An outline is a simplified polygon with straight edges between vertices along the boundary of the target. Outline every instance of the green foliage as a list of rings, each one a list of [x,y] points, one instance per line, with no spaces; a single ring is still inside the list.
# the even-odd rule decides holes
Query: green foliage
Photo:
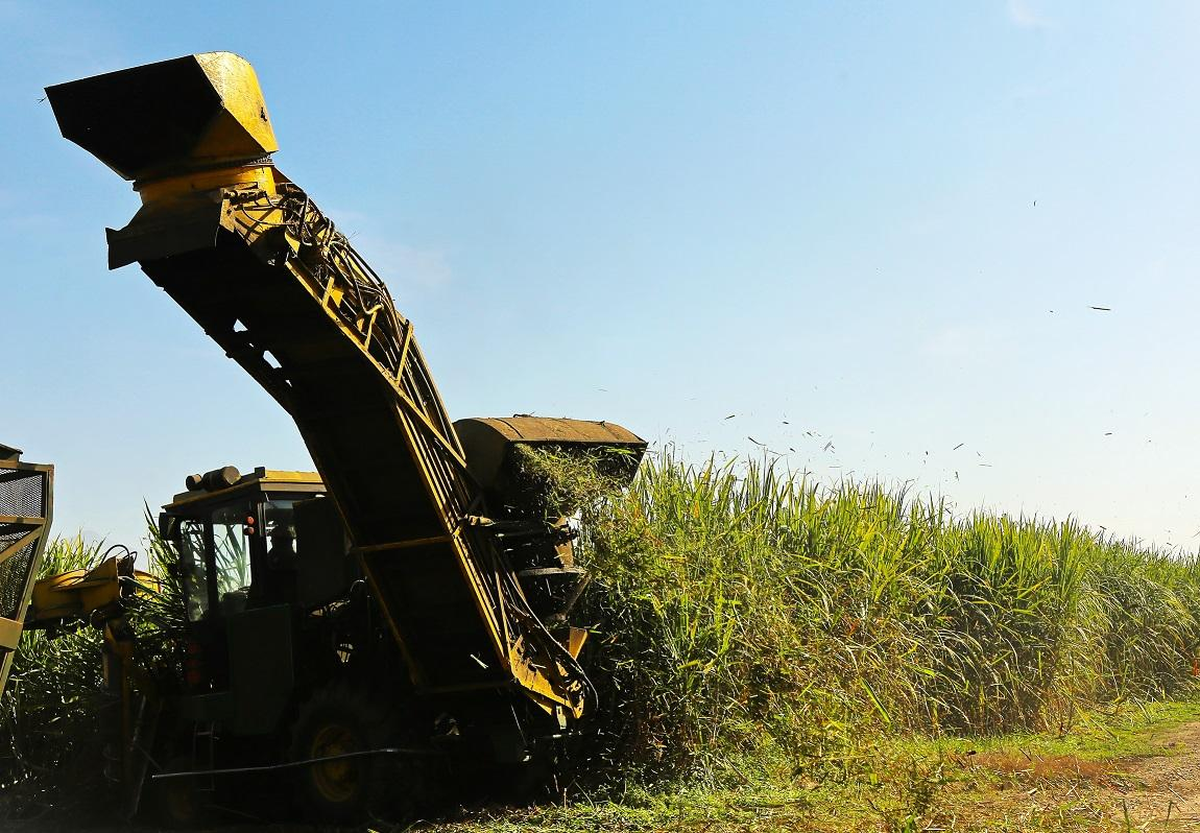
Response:
[[[590,601],[595,627],[590,660],[605,705],[596,760],[650,780],[693,776],[711,782],[737,782],[748,760],[771,747],[807,777],[836,780],[856,774],[855,737],[880,730],[977,735],[1030,730],[1067,724],[1080,706],[1127,698],[1169,696],[1192,684],[1200,627],[1200,583],[1196,558],[1159,552],[1094,533],[1076,523],[975,514],[958,517],[943,501],[913,498],[903,490],[846,481],[827,488],[760,463],[689,466],[668,454],[645,462],[632,487],[623,491],[566,455],[546,450],[527,452],[528,464],[555,492],[554,505],[580,504],[587,523],[582,558],[602,589]]]
[[[0,787],[9,799],[0,816],[31,811],[43,804],[60,803],[61,796],[52,796],[61,783],[95,784],[95,771],[102,760],[99,724],[102,716],[113,711],[111,699],[102,693],[101,633],[81,623],[56,631],[26,631],[22,636],[5,693],[0,700]],[[99,559],[99,545],[85,543],[80,537],[56,539],[47,546],[40,574],[44,577],[95,566]]]
[[[153,584],[139,583],[138,592],[127,595],[124,603],[126,620],[134,635],[134,687],[143,693],[161,695],[175,693],[183,681],[186,650],[187,614],[182,574],[171,546],[161,537],[153,514],[147,504],[145,514],[149,544],[146,571],[157,579]]]
[[[103,633],[86,621],[65,621],[53,629],[24,632],[6,690],[0,704],[0,819],[29,815],[48,805],[69,813],[71,804],[94,809],[103,803],[104,771],[114,766],[121,717],[118,694],[105,690],[103,675]],[[181,680],[182,640],[185,613],[176,570],[170,569],[171,559],[146,510],[151,540],[148,571],[162,579],[124,587],[125,625],[134,636],[134,686],[140,690],[170,688]],[[55,539],[47,548],[38,578],[95,568],[111,551],[128,552],[121,546],[103,550],[101,544],[87,544],[80,537]]]
[[[869,738],[974,737],[1052,729],[1061,732],[1098,705],[1177,696],[1193,685],[1200,632],[1200,563],[1192,556],[1161,552],[1094,533],[1075,522],[954,513],[946,503],[878,485],[846,481],[827,488],[761,463],[687,465],[669,454],[647,460],[629,488],[599,460],[523,449],[523,471],[550,516],[578,507],[583,523],[578,557],[596,580],[582,607],[594,628],[585,656],[602,704],[578,772],[608,774],[620,796],[669,780],[703,785],[872,783],[879,761]],[[59,633],[27,633],[0,710],[0,789],[31,807],[65,782],[96,783],[103,726],[113,707],[101,684],[101,634],[82,625]],[[138,688],[167,688],[181,680],[180,639],[185,619],[178,576],[151,524],[150,571],[161,577],[162,587],[127,599],[127,621],[137,640]],[[894,829],[909,829],[925,816],[940,784],[941,769],[912,767],[902,796],[881,811]],[[102,553],[78,540],[58,540],[50,547],[42,575],[96,565]]]

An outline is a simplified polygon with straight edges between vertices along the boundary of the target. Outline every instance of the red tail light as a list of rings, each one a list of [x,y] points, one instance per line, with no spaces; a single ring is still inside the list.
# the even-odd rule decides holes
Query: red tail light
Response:
[[[184,675],[187,686],[192,689],[202,688],[206,681],[202,647],[198,642],[189,641],[186,646],[186,655],[184,661]]]

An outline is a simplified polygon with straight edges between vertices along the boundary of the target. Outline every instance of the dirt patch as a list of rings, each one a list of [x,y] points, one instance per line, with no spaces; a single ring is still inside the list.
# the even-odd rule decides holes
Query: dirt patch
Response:
[[[1128,774],[1133,780],[1120,796],[1131,815],[1142,823],[1165,825],[1169,822],[1172,829],[1200,829],[1200,723],[1189,723],[1171,730],[1156,739],[1162,753],[1133,759],[1126,761]]]
[[[988,770],[1001,775],[1013,776],[1047,782],[1075,783],[1083,781],[1101,784],[1107,783],[1115,773],[1124,769],[1121,765],[1115,766],[1112,762],[1083,759],[1073,755],[1032,755],[1020,752],[989,752],[975,755],[970,758],[970,765]]]
[[[1154,753],[1132,757],[1107,760],[1082,759],[1072,755],[1040,756],[1017,751],[991,752],[959,757],[954,762],[978,774],[987,773],[999,780],[972,799],[970,795],[979,784],[957,793],[950,801],[972,822],[952,829],[991,829],[989,821],[1002,819],[1013,825],[1004,830],[1085,830],[1200,831],[1200,723],[1190,723],[1165,731],[1153,739]]]

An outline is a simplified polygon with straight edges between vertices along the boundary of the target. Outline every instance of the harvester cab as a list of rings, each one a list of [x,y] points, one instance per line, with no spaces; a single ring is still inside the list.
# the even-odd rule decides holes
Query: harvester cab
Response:
[[[298,684],[313,686],[337,659],[328,643],[303,647],[304,614],[349,594],[351,583],[362,578],[349,551],[344,529],[318,475],[312,473],[269,471],[261,467],[244,476],[228,466],[185,479],[187,488],[162,509],[158,524],[160,538],[172,553],[174,576],[186,619],[187,658],[179,707],[188,719],[222,724],[233,735],[254,736],[277,731]]]
[[[191,475],[185,481],[187,488],[164,507],[158,522],[160,537],[173,548],[190,621],[198,621],[215,612],[233,613],[274,604],[287,604],[309,609],[338,596],[348,585],[349,548],[332,502],[326,501],[324,486],[316,473],[271,471],[259,467],[245,477],[228,465],[203,475]],[[299,559],[298,525],[304,523],[305,558]]]

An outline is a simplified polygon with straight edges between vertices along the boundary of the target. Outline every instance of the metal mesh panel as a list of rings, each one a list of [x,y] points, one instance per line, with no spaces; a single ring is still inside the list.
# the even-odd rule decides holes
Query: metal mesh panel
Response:
[[[37,545],[37,538],[23,547],[15,554],[0,564],[0,616],[11,619],[16,618],[22,603],[26,580]]]
[[[16,525],[2,524],[0,527],[0,552],[29,532],[29,528],[23,525]]]
[[[8,473],[0,471],[0,515],[40,518],[44,515],[43,497],[44,493],[44,474],[37,472],[30,473],[23,471]]]
[[[4,556],[0,563],[0,618],[19,622],[23,617],[27,591],[32,588],[32,581],[40,563],[51,513],[53,467],[22,463],[11,453],[0,461],[0,553]],[[0,647],[0,695],[4,692],[16,645],[9,627],[9,636]],[[0,446],[8,453],[10,448]]]
[[[45,516],[46,472],[38,470],[0,468],[0,515],[24,518],[39,522]],[[23,600],[24,592],[38,545],[36,537],[0,563],[0,617],[13,619],[18,617]],[[33,525],[17,523],[0,525],[0,553],[36,529]]]

